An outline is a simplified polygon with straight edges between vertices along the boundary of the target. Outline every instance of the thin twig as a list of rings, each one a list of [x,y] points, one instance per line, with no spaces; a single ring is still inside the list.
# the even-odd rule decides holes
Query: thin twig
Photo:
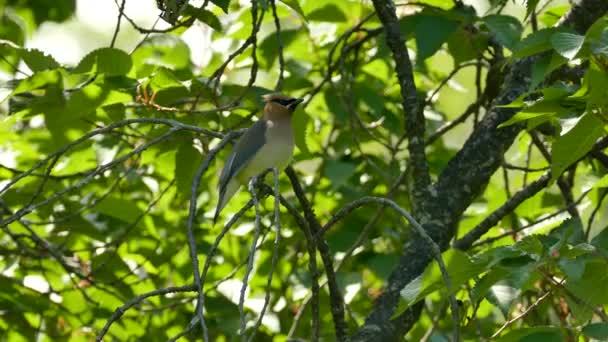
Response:
[[[237,135],[233,131],[231,133],[225,136],[218,146],[211,150],[196,172],[192,183],[190,200],[189,213],[187,224],[187,228],[188,240],[193,269],[195,285],[197,286],[198,296],[198,303],[196,309],[196,316],[197,316],[202,329],[204,341],[208,341],[208,334],[203,315],[203,306],[204,298],[203,287],[199,270],[199,264],[195,238],[193,230],[194,220],[196,213],[197,206],[198,188],[201,176],[208,168],[211,162],[223,147]]]
[[[151,146],[167,139],[181,129],[173,127],[168,131],[160,136],[138,147],[118,158],[97,168],[94,172],[84,177],[76,183],[55,193],[44,200],[37,203],[33,203],[19,210],[15,213],[4,220],[0,222],[0,226],[7,225],[15,221],[20,219],[34,210],[50,203],[67,193],[80,188],[89,183],[96,175],[101,174],[134,155],[142,152]]]
[[[125,3],[126,5],[126,0],[122,0],[122,1],[118,9],[118,15],[115,29],[112,38],[110,45],[110,48],[113,48],[115,45],[118,33],[119,33],[121,24],[121,20],[124,13]]]
[[[28,176],[43,165],[44,165],[54,158],[63,154],[72,148],[97,135],[108,133],[118,128],[140,123],[147,124],[159,124],[166,125],[179,130],[191,131],[197,133],[217,138],[224,138],[223,134],[203,128],[197,126],[184,124],[178,121],[170,119],[152,118],[137,118],[118,121],[104,127],[93,130],[59,149],[38,162],[30,168],[9,181],[0,191],[0,196],[20,180]],[[91,172],[98,172],[97,168]]]
[[[244,273],[239,299],[239,305],[238,303],[240,318],[240,334],[243,342],[247,341],[246,328],[246,320],[244,308],[244,302],[250,274],[253,270],[256,248],[261,229],[261,223],[260,225],[261,216],[259,208],[259,202],[256,194],[255,185],[258,179],[257,177],[252,177],[249,182],[248,189],[251,195],[255,212],[255,219],[254,224],[255,228],[253,240],[251,244],[250,252],[248,257],[249,261]]]
[[[281,92],[283,84],[285,67],[284,52],[281,29],[281,25],[277,12],[275,0],[270,0],[277,36],[278,55],[279,65],[279,76],[275,88],[275,92]]]
[[[499,336],[501,332],[505,330],[508,326],[517,321],[525,316],[532,310],[536,307],[546,298],[552,293],[552,291],[548,291],[540,297],[523,312],[504,323],[504,325],[499,328],[489,339],[493,339]]]
[[[104,336],[108,331],[112,324],[118,320],[122,317],[126,311],[142,302],[144,300],[150,297],[163,295],[171,293],[186,292],[191,292],[196,291],[196,286],[192,284],[188,285],[158,289],[145,293],[134,298],[130,300],[115,310],[111,317],[107,321],[102,329],[96,337],[96,341],[101,342]]]
[[[261,324],[270,300],[270,295],[273,275],[278,259],[280,236],[281,231],[280,214],[280,203],[279,180],[279,173],[276,167],[273,168],[274,184],[274,213],[275,233],[275,237],[273,245],[273,252],[270,269],[268,277],[264,302],[263,306],[258,319],[253,329],[253,331],[248,341],[251,342],[253,341]]]

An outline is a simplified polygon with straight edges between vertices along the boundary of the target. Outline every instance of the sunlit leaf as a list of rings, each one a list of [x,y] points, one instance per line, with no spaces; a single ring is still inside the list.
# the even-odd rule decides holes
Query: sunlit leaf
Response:
[[[101,48],[91,52],[81,60],[73,71],[76,73],[94,73],[105,74],[110,76],[117,75],[124,75],[130,71],[132,64],[131,58],[128,54],[121,50],[113,48]]]

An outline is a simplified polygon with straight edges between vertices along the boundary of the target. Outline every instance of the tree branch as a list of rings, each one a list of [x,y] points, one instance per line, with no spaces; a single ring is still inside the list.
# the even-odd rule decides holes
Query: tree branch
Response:
[[[294,190],[295,194],[299,201],[309,226],[312,240],[308,243],[316,244],[316,248],[318,249],[325,268],[330,296],[330,306],[333,317],[337,340],[344,341],[347,339],[347,328],[344,319],[344,301],[339,287],[337,283],[336,275],[333,266],[333,260],[327,244],[324,239],[317,239],[316,236],[323,229],[317,219],[309,202],[305,195],[295,172],[292,167],[287,167],[286,172]]]
[[[426,203],[429,199],[428,193],[431,182],[425,151],[425,123],[418,97],[413,75],[412,65],[404,39],[401,35],[395,5],[391,0],[372,0],[376,12],[384,27],[387,44],[392,52],[401,91],[402,105],[405,115],[406,134],[408,139],[408,148],[412,173],[411,178],[413,185],[410,189],[410,194],[413,213],[417,217],[418,208],[424,208]]]

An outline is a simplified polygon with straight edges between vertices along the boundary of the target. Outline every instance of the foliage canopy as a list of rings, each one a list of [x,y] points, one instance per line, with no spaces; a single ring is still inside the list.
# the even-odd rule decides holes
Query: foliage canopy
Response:
[[[168,340],[236,340],[243,333],[253,340],[358,340],[496,339],[503,341],[608,340],[608,204],[604,201],[608,193],[608,4],[603,0],[514,2],[497,0],[471,6],[455,0],[423,0],[393,4],[389,1],[205,0],[157,0],[159,21],[145,28],[131,18],[133,0],[116,0],[115,30],[97,34],[106,41],[71,64],[27,44],[32,35],[51,21],[65,26],[76,14],[76,0],[47,2],[8,0],[0,4],[0,229],[0,341]],[[217,200],[216,179],[230,144],[261,110],[261,95],[278,91],[307,98],[294,117],[297,148],[292,166],[278,178],[282,206],[277,207],[273,172],[256,186],[259,214],[250,193],[243,191],[224,209],[223,226],[210,221]],[[196,60],[184,36],[198,31],[204,53]],[[426,233],[422,236],[405,216],[411,212]],[[204,298],[204,313],[196,304]]]

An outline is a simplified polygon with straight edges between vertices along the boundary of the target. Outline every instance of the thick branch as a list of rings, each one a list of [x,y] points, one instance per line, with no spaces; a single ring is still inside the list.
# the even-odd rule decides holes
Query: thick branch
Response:
[[[425,152],[425,143],[424,139],[425,125],[424,118],[418,98],[413,76],[412,65],[404,39],[401,35],[395,6],[391,0],[373,0],[374,8],[384,27],[387,44],[392,52],[401,91],[403,109],[405,113],[406,134],[408,139],[408,147],[413,185],[410,189],[414,213],[417,217],[418,208],[423,208],[428,199],[429,187],[431,183]]]

